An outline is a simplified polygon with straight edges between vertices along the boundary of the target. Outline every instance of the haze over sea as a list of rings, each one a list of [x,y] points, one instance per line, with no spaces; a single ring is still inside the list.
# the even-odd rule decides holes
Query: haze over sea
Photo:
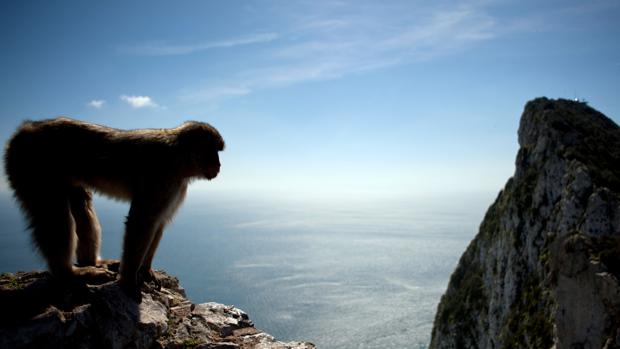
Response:
[[[494,194],[459,195],[392,200],[383,199],[360,201],[343,199],[330,202],[274,198],[192,194],[190,189],[190,195],[171,226],[166,230],[155,260],[155,266],[179,278],[189,297],[195,303],[211,301],[237,306],[247,312],[258,327],[282,340],[308,340],[325,349],[370,348],[418,348],[428,346],[436,307],[459,257],[475,234],[479,223]],[[42,260],[32,251],[22,218],[16,206],[4,193],[0,202],[0,272],[45,268]],[[119,258],[126,205],[98,197],[95,203],[103,229],[102,257]]]

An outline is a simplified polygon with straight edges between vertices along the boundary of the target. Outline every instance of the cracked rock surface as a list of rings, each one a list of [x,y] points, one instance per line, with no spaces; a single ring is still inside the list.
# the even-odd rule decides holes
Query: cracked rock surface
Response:
[[[143,301],[139,305],[123,294],[115,282],[97,286],[84,286],[80,288],[65,288],[57,286],[46,272],[20,272],[15,274],[5,273],[0,278],[0,348],[181,348],[224,349],[312,349],[315,345],[305,342],[281,342],[254,327],[247,314],[235,307],[214,303],[193,304],[185,297],[185,293],[176,278],[160,271],[155,273],[162,287],[151,284],[143,289]]]
[[[519,135],[520,149],[517,156],[515,172],[488,210],[476,236],[462,256],[438,307],[432,335],[431,348],[620,348],[620,165],[620,129],[612,120],[582,102],[539,98],[527,103],[520,122]]]

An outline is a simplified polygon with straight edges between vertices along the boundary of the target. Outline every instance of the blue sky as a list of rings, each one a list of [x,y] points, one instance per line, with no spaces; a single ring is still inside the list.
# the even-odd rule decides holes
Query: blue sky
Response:
[[[22,120],[46,118],[63,115],[120,128],[172,127],[188,119],[208,121],[219,129],[227,141],[221,176],[209,183],[196,183],[193,190],[323,198],[344,197],[421,197],[454,193],[497,192],[513,172],[519,116],[526,101],[538,96],[582,98],[618,122],[620,111],[620,1],[504,1],[482,0],[478,1],[60,1],[4,1],[0,3],[0,141],[4,142]]]

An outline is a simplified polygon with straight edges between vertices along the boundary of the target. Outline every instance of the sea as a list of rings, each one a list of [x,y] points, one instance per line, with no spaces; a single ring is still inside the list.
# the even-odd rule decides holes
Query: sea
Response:
[[[429,343],[437,305],[460,256],[476,233],[485,211],[493,199],[494,193],[425,195],[408,198],[306,200],[296,197],[215,193],[207,192],[189,196],[171,225],[166,229],[153,265],[178,277],[193,303],[217,302],[238,307],[248,313],[256,327],[283,341],[308,341],[324,349],[380,348],[385,349],[426,348]],[[0,195],[0,273],[46,268],[43,261],[34,251],[21,214],[11,197],[5,192]],[[102,258],[119,258],[127,204],[96,197],[95,204],[103,231]]]

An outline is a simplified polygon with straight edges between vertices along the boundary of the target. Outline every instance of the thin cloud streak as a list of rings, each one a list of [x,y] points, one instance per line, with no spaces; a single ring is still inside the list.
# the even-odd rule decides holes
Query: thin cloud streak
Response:
[[[154,56],[185,55],[207,50],[221,48],[230,48],[238,46],[271,42],[278,38],[278,34],[274,33],[259,33],[252,35],[220,41],[200,43],[189,45],[177,45],[158,42],[147,43],[135,46],[121,48],[122,52],[135,55]]]
[[[226,83],[220,84],[216,81],[207,86],[193,89],[180,95],[182,101],[196,103],[212,103],[225,99],[243,96],[263,89],[283,87],[301,83],[341,78],[346,76],[429,59],[468,48],[478,43],[496,38],[499,30],[494,19],[478,8],[462,6],[451,10],[438,9],[426,18],[408,17],[399,13],[388,14],[381,20],[375,18],[372,10],[367,13],[354,13],[346,17],[337,14],[333,19],[329,13],[318,19],[316,14],[308,15],[307,19],[296,17],[293,29],[275,45],[269,45],[267,64],[248,62],[247,68],[226,79]]]
[[[214,102],[228,98],[244,96],[253,92],[249,87],[240,84],[240,85],[233,86],[221,85],[223,86],[210,87],[183,94],[180,99],[185,102],[195,103],[204,102]]]

